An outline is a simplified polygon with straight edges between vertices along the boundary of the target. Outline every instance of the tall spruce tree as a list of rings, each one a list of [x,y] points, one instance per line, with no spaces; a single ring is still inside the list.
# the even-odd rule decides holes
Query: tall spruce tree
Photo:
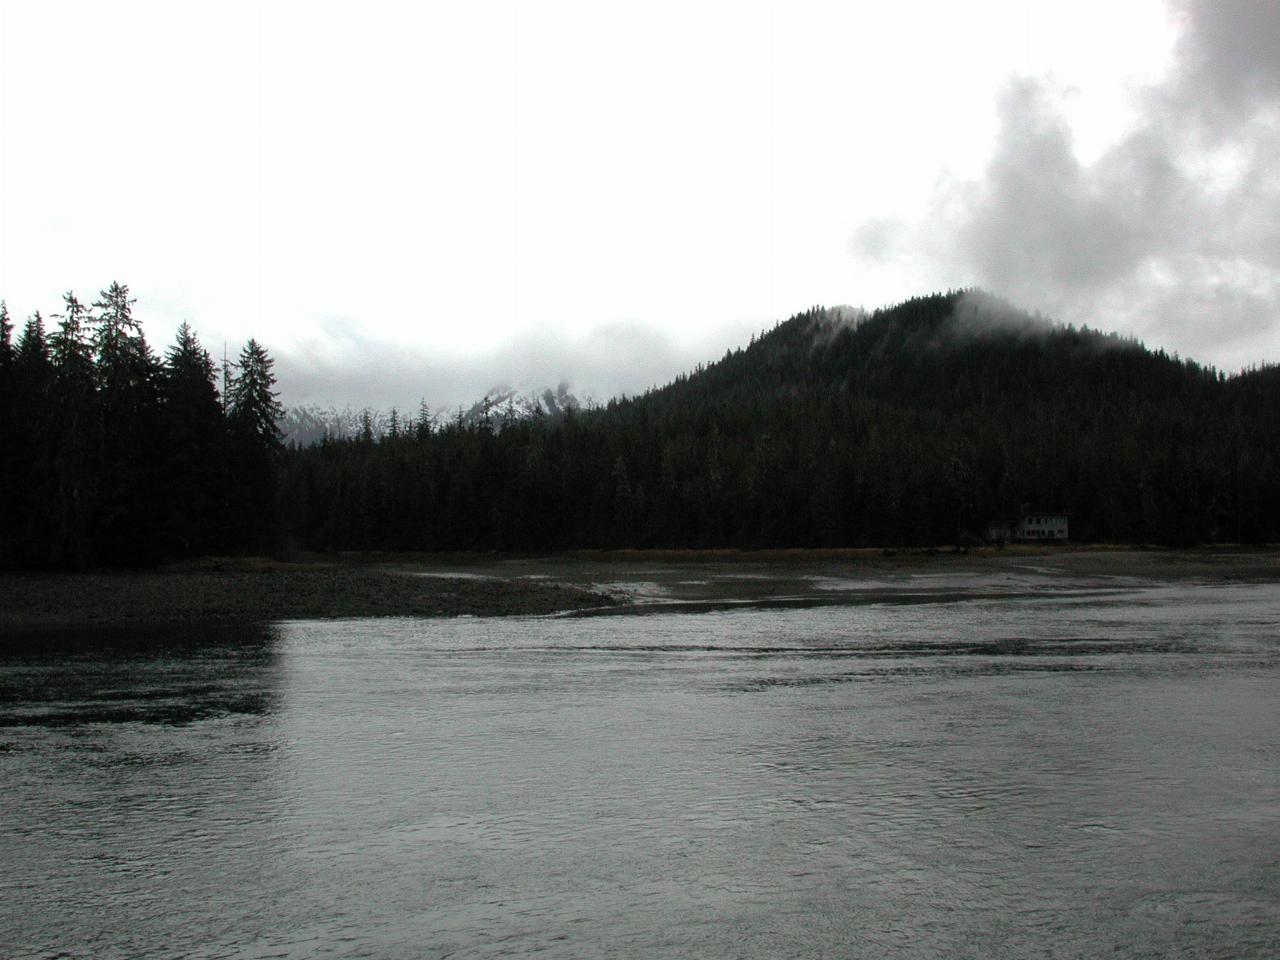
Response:
[[[37,310],[27,321],[17,342],[12,365],[12,400],[14,409],[12,475],[6,498],[13,511],[4,535],[13,538],[6,551],[13,562],[44,565],[52,563],[50,505],[54,495],[51,482],[53,449],[53,409],[51,393],[53,370],[43,318]]]
[[[98,530],[99,547],[107,557],[124,563],[155,560],[163,518],[156,505],[161,495],[160,485],[157,379],[158,367],[132,310],[134,303],[127,286],[113,282],[94,304],[96,365],[103,442],[102,477]]]
[[[52,506],[52,553],[55,562],[82,566],[93,558],[93,521],[96,509],[101,450],[101,421],[98,416],[93,348],[90,338],[88,311],[69,290],[64,296],[64,309],[57,329],[50,339],[54,373],[52,388],[53,404],[53,482],[56,499]]]
[[[5,377],[13,358],[13,348],[12,341],[13,327],[5,300],[0,300],[0,381]]]
[[[94,375],[94,349],[91,337],[90,325],[92,320],[88,310],[76,297],[72,291],[63,294],[64,312],[56,316],[59,320],[58,328],[50,338],[50,345],[53,361],[59,376],[65,379],[83,380],[91,386]]]
[[[15,376],[32,379],[32,383],[45,382],[51,370],[48,339],[42,315],[37,310],[28,318],[18,339],[14,352]]]
[[[276,453],[282,448],[282,433],[278,423],[285,413],[275,390],[276,380],[273,371],[274,361],[256,340],[250,339],[240,354],[235,373],[230,377],[228,403],[228,425],[237,441],[249,444],[265,452]]]
[[[418,440],[425,440],[431,435],[434,419],[429,406],[425,398],[420,401],[417,417],[414,424],[414,434]]]
[[[17,480],[15,472],[19,459],[15,434],[17,412],[12,387],[13,346],[12,341],[13,327],[5,301],[0,300],[0,490],[11,492],[15,490]],[[12,492],[0,495],[0,565],[10,561],[12,550],[12,532],[16,515]]]
[[[221,399],[216,384],[217,373],[213,360],[185,321],[166,353],[159,380],[165,443],[166,545],[167,552],[186,553],[205,551],[223,543],[223,507],[225,503],[226,437]]]
[[[276,381],[272,371],[274,361],[256,340],[250,339],[242,351],[234,373],[229,380],[227,425],[231,447],[236,501],[231,510],[232,522],[240,546],[258,549],[270,548],[276,539],[275,500],[278,478],[278,459],[283,446],[279,422],[284,412],[274,388]]]
[[[130,298],[128,286],[113,282],[108,289],[100,292],[100,299],[94,302],[96,330],[94,340],[100,381],[108,402],[135,399],[142,394],[142,387],[152,385],[156,369],[155,361],[145,340],[140,323],[133,316],[133,307],[137,298]]]

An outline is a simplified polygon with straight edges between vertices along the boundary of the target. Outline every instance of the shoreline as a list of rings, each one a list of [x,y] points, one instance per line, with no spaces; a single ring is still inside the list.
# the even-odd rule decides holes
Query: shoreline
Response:
[[[37,572],[0,574],[0,630],[107,625],[221,624],[310,619],[540,615],[604,606],[617,601],[578,587],[524,580],[479,580],[465,577],[427,576],[381,566],[283,562],[239,559],[201,561],[148,570],[127,569],[61,573]]]
[[[302,619],[548,615],[588,610],[626,609],[655,600],[764,602],[781,597],[839,602],[839,595],[869,599],[878,590],[994,589],[1015,578],[1026,588],[1048,590],[1069,584],[1096,587],[1118,583],[1280,582],[1280,549],[1273,547],[1207,547],[1184,550],[1132,547],[1046,547],[1034,545],[964,550],[800,549],[748,551],[706,550],[575,551],[553,554],[348,554],[300,557],[287,561],[258,558],[208,558],[149,569],[110,569],[82,572],[9,572],[0,574],[0,630],[142,624],[249,623]]]

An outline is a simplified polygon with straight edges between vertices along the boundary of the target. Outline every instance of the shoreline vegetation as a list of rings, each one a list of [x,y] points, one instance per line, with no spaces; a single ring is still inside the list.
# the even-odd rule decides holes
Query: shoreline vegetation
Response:
[[[718,600],[731,590],[733,602],[767,602],[780,590],[796,602],[838,600],[818,581],[842,577],[850,596],[873,600],[897,589],[919,589],[933,578],[964,578],[976,588],[1009,577],[1030,575],[1046,588],[1061,582],[1280,582],[1280,547],[1230,546],[1180,549],[1108,546],[893,550],[867,549],[576,551],[545,555],[380,553],[300,556],[286,560],[259,558],[209,558],[149,569],[111,569],[83,572],[12,572],[0,574],[0,629],[65,628],[138,624],[206,624],[305,619],[543,615],[639,605],[636,584],[645,584],[670,599]]]
[[[973,289],[919,297],[876,312],[817,308],[795,315],[720,359],[644,392],[583,410],[553,397],[536,407],[486,400],[452,418],[422,406],[413,417],[392,413],[378,433],[366,416],[357,436],[330,436],[310,446],[285,446],[272,359],[256,339],[220,368],[186,323],[161,357],[147,344],[128,287],[114,282],[89,306],[68,291],[53,331],[34,313],[18,332],[0,305],[0,568],[87,569],[146,566],[205,556],[292,555],[291,551],[503,551],[556,554],[575,549],[852,548],[893,544],[908,552],[943,543],[977,548],[994,523],[1029,511],[1069,517],[1072,543],[1158,543],[1168,547],[1280,542],[1280,365],[1227,374],[1097,331],[1055,325]]]

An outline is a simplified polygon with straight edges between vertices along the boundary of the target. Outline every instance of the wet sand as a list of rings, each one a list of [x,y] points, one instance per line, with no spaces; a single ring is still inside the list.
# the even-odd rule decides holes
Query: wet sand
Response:
[[[468,577],[427,577],[375,565],[343,563],[275,563],[238,560],[138,571],[6,574],[0,577],[0,628],[59,627],[99,624],[156,623],[222,623],[393,616],[412,617],[541,614],[599,606],[615,601],[580,588],[524,579],[479,579]]]
[[[1182,551],[1116,547],[1078,547],[1056,548],[1014,546],[1004,549],[887,551],[883,550],[659,551],[574,552],[541,557],[437,557],[428,561],[435,572],[504,579],[535,578],[582,587],[612,596],[638,612],[670,603],[694,605],[842,603],[958,599],[968,596],[1009,595],[1117,589],[1143,584],[1280,582],[1280,550],[1269,548],[1216,547]]]
[[[0,628],[141,623],[207,623],[392,616],[413,617],[530,615],[608,610],[642,613],[682,606],[689,610],[745,604],[763,606],[841,603],[946,601],[968,597],[1119,588],[1145,583],[1280,582],[1280,549],[1223,547],[1183,551],[1129,548],[1012,548],[959,552],[945,549],[916,551],[846,550],[573,552],[548,556],[461,555],[350,555],[285,562],[246,559],[196,562],[151,570],[55,574],[7,574],[0,577]]]

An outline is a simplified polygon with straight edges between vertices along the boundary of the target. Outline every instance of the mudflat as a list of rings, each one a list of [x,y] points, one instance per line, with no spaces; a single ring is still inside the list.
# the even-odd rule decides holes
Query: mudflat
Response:
[[[537,578],[600,592],[623,602],[615,611],[641,613],[747,606],[761,607],[958,601],[978,597],[1041,596],[1068,592],[1086,595],[1103,591],[1180,584],[1280,583],[1280,550],[1264,547],[1210,547],[1188,550],[1085,546],[1053,547],[1016,545],[1006,548],[896,550],[848,549],[737,551],[655,551],[577,552],[538,557],[462,557],[433,559],[432,568],[438,572],[508,579]]]
[[[370,564],[336,563],[284,563],[236,559],[153,569],[60,573],[12,573],[0,576],[0,628],[138,623],[225,623],[301,619],[398,616],[406,617],[541,614],[599,606],[617,601],[578,587],[521,579],[423,576],[411,571]]]
[[[538,615],[609,608],[645,612],[681,603],[697,607],[721,604],[834,603],[959,599],[970,596],[1153,583],[1280,582],[1280,550],[1273,548],[1217,547],[1192,550],[1012,547],[1007,549],[950,550],[596,551],[537,556],[420,554],[313,557],[293,562],[252,559],[207,560],[145,570],[0,575],[0,628],[135,623],[217,623],[389,616],[409,617]]]

